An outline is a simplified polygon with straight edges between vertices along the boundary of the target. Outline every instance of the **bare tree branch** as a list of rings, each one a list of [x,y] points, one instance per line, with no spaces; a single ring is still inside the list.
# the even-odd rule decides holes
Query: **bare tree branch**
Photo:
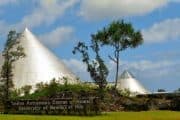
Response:
[[[111,56],[110,55],[108,56],[110,59],[111,60],[116,63],[117,63],[117,60]]]

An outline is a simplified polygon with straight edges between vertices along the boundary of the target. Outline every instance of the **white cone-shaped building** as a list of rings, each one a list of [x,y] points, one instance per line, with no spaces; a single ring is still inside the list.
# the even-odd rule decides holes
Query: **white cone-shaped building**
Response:
[[[146,94],[149,93],[135,78],[130,72],[126,71],[124,71],[121,75],[118,80],[117,87],[119,89],[123,90],[127,89],[128,90],[132,93],[142,94]]]
[[[25,85],[31,85],[33,86],[38,83],[41,82],[47,83],[54,78],[56,79],[60,79],[64,77],[65,77],[69,78],[67,82],[73,84],[78,82],[76,79],[75,75],[73,75],[59,59],[52,53],[42,44],[40,42],[30,31],[26,28],[19,38],[18,39],[23,48],[26,55],[25,57],[15,62],[14,66],[15,66],[13,71],[14,73],[13,80],[15,87],[16,88],[20,88]],[[60,83],[64,83],[63,79]]]

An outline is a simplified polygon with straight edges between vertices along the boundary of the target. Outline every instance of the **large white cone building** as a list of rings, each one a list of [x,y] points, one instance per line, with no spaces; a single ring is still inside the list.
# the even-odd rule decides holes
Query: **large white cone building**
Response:
[[[25,57],[15,62],[14,66],[15,66],[13,71],[14,73],[13,81],[15,85],[15,88],[20,88],[25,85],[29,85],[36,86],[34,85],[38,83],[41,82],[47,83],[54,78],[56,79],[60,79],[64,77],[65,77],[69,78],[67,82],[73,84],[78,82],[76,79],[75,75],[73,75],[59,59],[52,53],[42,44],[40,42],[30,31],[26,28],[19,38],[18,39],[23,48],[26,55]],[[63,84],[65,82],[62,80],[59,82]],[[60,51],[63,52],[63,51],[64,50]]]
[[[119,89],[123,90],[127,89],[128,90],[132,93],[139,94],[145,94],[149,93],[135,78],[130,72],[126,71],[124,71],[121,75],[118,80],[117,87]]]

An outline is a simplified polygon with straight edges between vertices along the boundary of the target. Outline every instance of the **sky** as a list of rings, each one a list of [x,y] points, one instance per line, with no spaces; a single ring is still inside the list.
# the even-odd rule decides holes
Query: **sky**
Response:
[[[134,49],[128,49],[120,53],[120,74],[125,70],[129,70],[149,91],[156,91],[159,89],[164,89],[167,91],[173,91],[180,88],[180,0],[0,0],[0,49],[2,52],[6,37],[9,30],[15,30],[21,33],[26,27],[39,38],[39,40],[60,58],[72,72],[85,81],[91,81],[91,79],[86,71],[86,66],[81,61],[81,56],[72,54],[73,47],[80,41],[90,43],[91,38],[90,35],[107,26],[114,20],[125,20],[125,22],[131,23],[136,30],[140,30],[143,36],[144,42],[142,45]],[[102,48],[101,53],[109,69],[110,73],[108,77],[108,81],[114,81],[115,73],[115,65],[107,56],[113,53],[111,48],[106,47]]]

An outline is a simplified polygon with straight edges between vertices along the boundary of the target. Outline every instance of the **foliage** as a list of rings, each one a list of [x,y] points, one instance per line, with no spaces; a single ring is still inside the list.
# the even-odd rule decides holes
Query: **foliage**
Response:
[[[157,92],[166,92],[166,90],[164,89],[158,89]]]
[[[23,92],[22,93],[22,89],[13,89],[10,93],[10,99],[12,100],[16,98],[21,96]]]
[[[32,88],[32,86],[30,85],[26,85],[21,88],[21,89],[23,93],[25,96],[29,95]]]
[[[43,88],[47,87],[45,86],[47,85],[42,82],[38,83],[36,85],[36,91],[41,91]]]
[[[4,62],[2,66],[1,73],[1,80],[2,86],[0,87],[3,87],[2,95],[3,97],[3,101],[5,102],[5,106],[7,107],[6,103],[9,99],[10,93],[14,85],[12,80],[13,76],[13,70],[12,72],[13,67],[13,63],[19,59],[25,56],[25,54],[24,54],[22,46],[19,44],[18,37],[21,35],[15,32],[17,31],[10,31],[7,37],[7,41],[6,41],[4,49],[2,55],[4,59]]]
[[[173,99],[171,104],[172,110],[179,111],[180,111],[180,98],[177,97]]]
[[[85,63],[87,67],[87,71],[89,72],[91,77],[99,87],[101,92],[102,91],[104,90],[101,90],[105,88],[107,84],[107,80],[106,79],[108,75],[108,70],[105,64],[104,63],[104,62],[100,56],[99,51],[99,46],[97,42],[93,40],[93,37],[91,41],[91,46],[89,46],[89,47],[84,44],[86,43],[80,42],[79,42],[77,46],[74,48],[73,53],[73,54],[77,54],[75,53],[78,52],[82,54],[82,62],[84,62]],[[95,60],[91,59],[90,59],[88,51],[90,47],[91,48],[95,54],[96,56],[95,55]]]
[[[30,91],[31,86],[25,86],[20,89],[22,93],[24,92],[24,94],[19,94],[18,90],[15,90],[12,95],[12,97],[11,99],[16,101],[18,100],[22,101],[25,100],[36,100],[34,101],[41,100],[45,100],[54,98],[55,99],[59,98],[61,96],[68,97],[66,98],[72,97],[74,105],[75,105],[75,103],[79,98],[80,97],[86,97],[92,100],[91,104],[83,104],[84,107],[83,110],[73,110],[75,109],[68,110],[66,109],[62,111],[60,110],[55,111],[51,110],[47,111],[40,110],[42,111],[28,111],[30,112],[24,111],[15,111],[13,112],[13,109],[8,109],[10,110],[9,113],[14,113],[31,114],[68,114],[87,115],[92,115],[99,114],[100,110],[99,112],[100,109],[95,109],[100,107],[98,107],[99,102],[94,105],[94,99],[95,97],[95,100],[97,95],[95,89],[98,88],[94,86],[90,86],[86,84],[80,83],[82,84],[67,84],[69,83],[65,82],[65,84],[60,84],[60,81],[62,82],[62,80],[59,81],[54,79],[52,79],[49,84],[39,83],[36,86],[37,89],[34,92],[34,93],[29,94],[29,89]],[[62,78],[66,81],[66,79],[68,82],[68,78]],[[95,106],[97,107],[94,107]]]
[[[177,93],[180,93],[180,88],[178,88],[178,89],[173,92]]]
[[[116,68],[115,85],[115,89],[117,85],[117,84],[119,68],[119,62],[120,52],[123,51],[128,48],[134,48],[141,44],[142,44],[143,40],[142,36],[140,32],[141,31],[136,31],[130,23],[126,23],[122,20],[123,21],[114,21],[107,27],[103,28],[103,29],[98,31],[97,33],[92,35],[93,40],[98,41],[96,42],[101,43],[102,46],[106,45],[108,46],[112,46],[114,49],[114,55],[112,56],[109,55],[109,57],[115,64],[116,62]]]
[[[130,97],[131,93],[129,89],[122,89],[124,90],[119,90],[119,93],[123,96]]]
[[[97,87],[90,86],[86,84],[83,83],[79,84],[67,84],[69,83],[64,84],[60,84],[58,80],[52,79],[49,84],[43,83],[42,82],[37,84],[36,85],[36,89],[33,93],[24,95],[25,96],[18,95],[13,97],[15,98],[12,99],[37,99],[45,97],[52,96],[58,93],[66,91],[71,92],[77,93],[83,91],[87,92],[94,91],[94,89]],[[21,93],[23,92],[21,88]],[[16,93],[15,91],[14,93]]]

